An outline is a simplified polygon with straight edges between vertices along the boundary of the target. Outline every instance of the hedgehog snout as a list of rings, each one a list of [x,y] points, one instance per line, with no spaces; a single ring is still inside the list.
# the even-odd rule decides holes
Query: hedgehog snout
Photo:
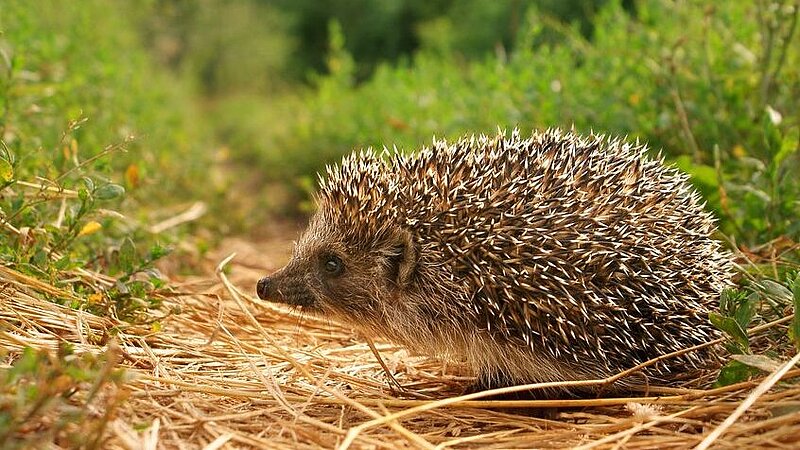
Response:
[[[274,288],[275,284],[269,276],[268,276],[261,279],[257,282],[256,291],[259,298],[265,300],[272,300],[274,297]]]
[[[288,305],[305,307],[314,306],[316,303],[315,297],[305,282],[303,278],[298,276],[292,271],[287,272],[287,267],[259,280],[256,287],[257,294],[261,299],[277,303],[283,303]]]

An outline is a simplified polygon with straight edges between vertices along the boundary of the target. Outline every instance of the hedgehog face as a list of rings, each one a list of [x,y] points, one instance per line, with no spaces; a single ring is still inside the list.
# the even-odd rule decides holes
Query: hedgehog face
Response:
[[[315,218],[295,247],[293,257],[283,269],[258,281],[257,292],[260,298],[299,307],[313,313],[332,316],[349,323],[372,328],[383,328],[387,305],[399,297],[403,287],[413,273],[416,263],[416,253],[409,233],[399,229],[385,230],[378,236],[372,236],[359,242],[353,242],[352,238],[327,222]]]

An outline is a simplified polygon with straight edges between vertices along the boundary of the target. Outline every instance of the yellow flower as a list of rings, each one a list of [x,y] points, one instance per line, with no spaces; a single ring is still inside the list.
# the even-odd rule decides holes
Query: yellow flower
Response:
[[[94,233],[98,231],[102,228],[101,224],[95,221],[89,221],[82,227],[78,235],[79,236],[83,236],[88,235]]]

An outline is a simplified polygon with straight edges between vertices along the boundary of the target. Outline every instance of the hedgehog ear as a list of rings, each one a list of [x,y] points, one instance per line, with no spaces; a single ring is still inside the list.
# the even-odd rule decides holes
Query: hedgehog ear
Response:
[[[390,271],[390,275],[397,284],[402,287],[406,286],[412,277],[416,269],[417,263],[417,250],[414,244],[413,238],[410,232],[406,230],[401,230],[394,235],[391,242]]]

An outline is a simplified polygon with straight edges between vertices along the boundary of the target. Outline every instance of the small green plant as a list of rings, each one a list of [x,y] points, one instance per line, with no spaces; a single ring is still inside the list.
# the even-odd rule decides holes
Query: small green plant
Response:
[[[755,292],[748,292],[744,290],[726,289],[720,296],[720,313],[711,313],[710,318],[711,322],[719,329],[732,338],[726,345],[727,350],[734,354],[745,354],[750,353],[749,339],[747,333],[747,328],[755,317],[760,301],[760,295]]]
[[[726,334],[729,339],[725,343],[725,347],[732,357],[721,370],[715,385],[722,386],[744,381],[760,374],[773,371],[781,364],[779,362],[784,353],[791,353],[789,347],[800,348],[800,283],[800,273],[788,272],[784,284],[766,278],[755,281],[749,289],[728,289],[722,293],[720,303],[720,312],[710,314],[710,320],[715,326]],[[793,317],[787,332],[783,332],[772,330],[767,333],[758,349],[754,349],[747,329],[754,324],[769,322],[783,317],[787,311],[792,311]]]
[[[89,354],[75,355],[68,346],[63,345],[56,354],[26,348],[16,359],[11,368],[0,370],[0,447],[6,449],[44,448],[49,443],[54,443],[62,447],[94,449],[102,448],[108,423],[114,418],[116,407],[128,396],[124,386],[124,372],[117,368],[119,357],[118,350],[112,345],[106,353],[96,357]]]
[[[124,216],[112,208],[120,205],[125,196],[125,189],[93,171],[94,165],[115,152],[123,151],[126,143],[109,146],[102,152],[61,172],[46,164],[39,169],[44,173],[56,174],[49,178],[37,175],[32,182],[15,178],[20,159],[6,146],[0,144],[0,168],[4,168],[0,193],[0,233],[7,236],[0,245],[0,259],[23,273],[41,278],[56,286],[67,289],[84,301],[69,306],[86,309],[100,315],[112,315],[124,320],[145,320],[141,314],[159,303],[149,295],[163,285],[158,272],[153,270],[153,264],[169,252],[156,241],[147,252],[138,252],[133,240],[141,231],[123,222]],[[112,289],[104,289],[79,274],[84,269],[92,269],[115,277],[116,281]],[[83,122],[71,122],[64,139],[77,144],[77,140],[69,137]]]
[[[733,355],[750,355],[750,342],[747,332],[747,328],[754,319],[760,300],[759,295],[755,292],[749,292],[742,290],[727,289],[721,294],[720,305],[720,314],[712,313],[709,318],[713,324],[731,338],[725,344],[726,349]],[[723,386],[746,380],[760,373],[759,369],[733,358],[721,370],[716,382],[716,386]]]
[[[797,272],[792,283],[792,294],[793,318],[789,330],[789,336],[794,344],[797,351],[800,351],[800,272]]]
[[[164,284],[154,266],[155,262],[168,253],[166,242],[175,238],[151,233],[144,224],[158,216],[158,207],[171,207],[170,203],[191,196],[194,200],[213,194],[206,183],[202,189],[192,184],[200,170],[205,176],[209,162],[190,119],[188,94],[163,70],[152,64],[136,34],[136,15],[126,15],[135,9],[93,0],[61,8],[50,0],[32,2],[11,0],[0,9],[0,212],[0,261],[17,271],[40,279],[70,293],[70,300],[51,298],[56,302],[129,321],[148,321],[147,310],[159,304],[157,292]]]

